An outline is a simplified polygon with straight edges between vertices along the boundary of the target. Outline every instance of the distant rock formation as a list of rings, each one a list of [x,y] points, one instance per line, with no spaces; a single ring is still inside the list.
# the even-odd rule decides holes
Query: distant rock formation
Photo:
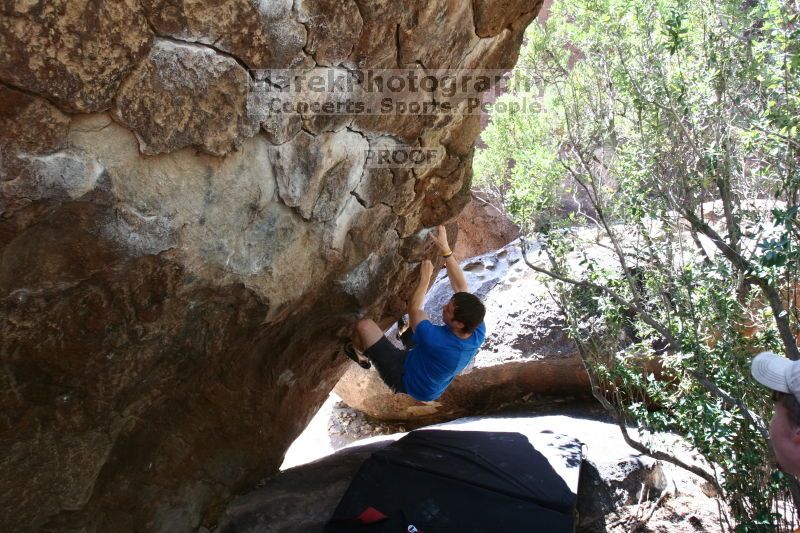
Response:
[[[538,274],[522,262],[518,241],[497,251],[464,261],[462,265],[471,290],[482,299],[487,308],[486,323],[487,337],[473,364],[458,376],[437,401],[419,402],[404,394],[393,394],[380,379],[376,370],[365,371],[353,363],[334,390],[350,406],[380,420],[407,420],[423,424],[483,413],[495,412],[509,406],[568,396],[591,396],[588,377],[575,344],[567,335],[561,315]],[[441,309],[453,293],[446,272],[442,271],[427,296],[424,308],[434,323],[442,324]],[[395,329],[386,334],[392,338]]]
[[[458,237],[454,251],[455,255],[460,259],[465,259],[498,250],[519,237],[520,232],[519,228],[502,210],[499,200],[485,191],[473,190],[471,194],[471,199],[457,219]]]
[[[349,77],[357,69],[512,68],[525,30],[541,6],[538,0],[492,2],[321,0],[228,1],[142,0],[99,1],[35,0],[4,2],[0,9],[0,462],[2,530],[185,531],[214,522],[226,499],[277,468],[285,451],[339,379],[347,360],[337,352],[360,312],[387,324],[399,315],[419,258],[435,255],[422,229],[453,219],[468,201],[474,140],[479,130],[479,115],[271,114],[259,118],[245,112],[254,69],[285,69]],[[428,167],[375,168],[366,164],[366,150],[400,144],[443,148],[443,156]]]

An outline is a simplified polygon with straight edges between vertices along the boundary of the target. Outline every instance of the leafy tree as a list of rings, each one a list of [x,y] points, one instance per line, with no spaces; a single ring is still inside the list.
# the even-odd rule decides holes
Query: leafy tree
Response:
[[[540,106],[536,114],[495,113],[483,137],[488,147],[475,155],[477,180],[501,191],[508,211],[540,245],[540,256],[526,255],[528,266],[548,275],[587,366],[596,397],[616,416],[625,437],[637,449],[692,470],[713,484],[728,505],[721,518],[730,530],[755,531],[789,528],[796,516],[787,491],[800,503],[798,485],[773,467],[764,420],[772,411],[767,392],[748,377],[752,354],[768,348],[798,360],[798,186],[800,182],[800,25],[797,1],[753,0],[741,2],[702,0],[574,0],[556,4],[546,25],[532,25],[503,103],[535,99]],[[680,457],[653,436],[665,430],[682,434],[706,459],[698,463]],[[562,205],[565,192],[580,198],[577,208],[566,214]],[[636,437],[628,433],[631,422],[641,430]]]

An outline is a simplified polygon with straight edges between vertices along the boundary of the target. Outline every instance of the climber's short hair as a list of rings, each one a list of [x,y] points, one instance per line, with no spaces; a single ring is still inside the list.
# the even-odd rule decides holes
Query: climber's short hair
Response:
[[[789,415],[789,420],[794,427],[800,427],[800,404],[793,394],[789,394],[772,390],[772,397],[775,402],[783,404]]]
[[[453,295],[452,300],[454,305],[453,320],[461,322],[464,326],[464,333],[471,333],[483,322],[485,315],[485,307],[481,301],[473,294],[466,292],[458,292]]]

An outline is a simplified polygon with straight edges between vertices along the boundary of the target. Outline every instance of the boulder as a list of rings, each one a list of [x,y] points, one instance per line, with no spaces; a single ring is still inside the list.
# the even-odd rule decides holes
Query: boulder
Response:
[[[256,533],[264,531],[285,532],[321,532],[362,463],[374,452],[394,442],[400,435],[374,439],[364,444],[359,443],[312,463],[293,468],[262,482],[259,486],[232,501],[221,516],[219,525],[214,529],[215,533]]]
[[[398,68],[426,61],[505,70],[514,64],[525,27],[536,13],[528,12],[496,36],[476,37],[470,4],[348,0],[315,2],[228,0],[19,1],[0,6],[0,386],[0,475],[6,487],[0,496],[0,530],[186,531],[214,523],[228,498],[279,468],[284,453],[346,369],[340,349],[359,316],[369,316],[387,326],[402,312],[404,296],[415,282],[416,261],[436,255],[423,230],[456,216],[469,199],[472,149],[477,131],[471,119],[452,115],[328,115],[316,112],[256,115],[249,106],[256,69],[290,69],[297,76],[319,69],[350,76],[353,68]],[[366,163],[366,148],[399,141],[443,148],[443,157],[423,173],[402,165],[384,172]],[[358,91],[337,97],[357,101]]]
[[[473,189],[471,193],[471,199],[457,219],[458,237],[453,253],[459,258],[469,258],[488,253],[500,249],[519,237],[519,228],[502,210],[499,200],[489,193]]]
[[[497,3],[490,0],[477,0],[473,4],[476,34],[481,37],[493,36],[499,33],[505,28],[513,24],[518,20],[525,17],[531,12],[538,13],[542,7],[546,0],[540,0],[533,2],[529,0],[502,0],[503,9],[496,9]]]
[[[540,275],[529,269],[522,259],[518,241],[499,250],[466,260],[461,263],[471,291],[482,299],[488,311],[485,320],[487,331],[486,341],[470,366],[456,378],[440,398],[430,402],[419,402],[405,394],[393,394],[373,369],[366,371],[353,363],[334,390],[350,406],[380,420],[404,421],[411,420],[421,424],[495,411],[516,404],[570,396],[590,396],[589,380],[576,346],[567,336],[563,320]],[[453,294],[445,271],[441,270],[427,296],[424,307],[432,322],[442,324],[442,308]],[[386,333],[388,337],[397,342],[393,328]]]

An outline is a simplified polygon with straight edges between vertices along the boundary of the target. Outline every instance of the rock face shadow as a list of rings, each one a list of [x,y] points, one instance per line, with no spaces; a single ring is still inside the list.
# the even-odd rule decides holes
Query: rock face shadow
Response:
[[[610,491],[604,483],[598,470],[589,460],[582,461],[579,480],[577,509],[578,519],[576,527],[576,533],[603,533],[607,532],[606,521],[606,516],[614,507]]]

